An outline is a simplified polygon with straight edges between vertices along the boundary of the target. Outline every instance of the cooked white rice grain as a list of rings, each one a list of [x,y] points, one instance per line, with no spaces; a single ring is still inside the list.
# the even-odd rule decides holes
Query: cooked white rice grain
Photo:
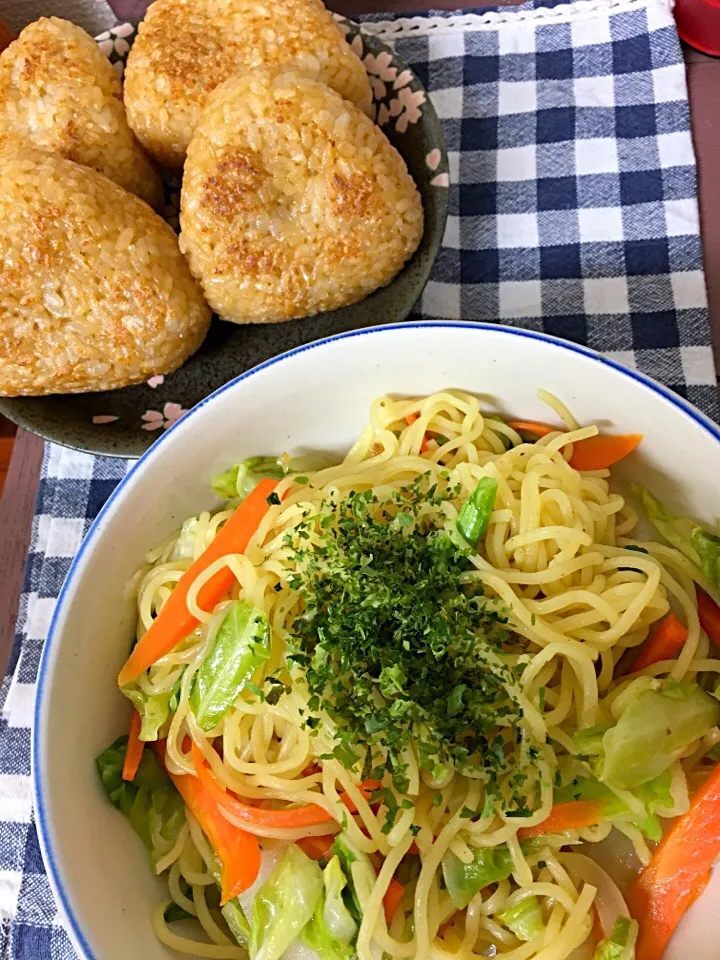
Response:
[[[163,202],[162,184],[158,175],[129,128],[123,104],[121,83],[111,65],[93,40],[79,27],[59,18],[43,18],[27,26],[15,41],[0,54],[0,135],[13,133],[27,139],[35,146],[56,152],[62,156],[99,171],[121,186],[158,208]]]
[[[180,252],[174,232],[148,205],[90,168],[28,146],[26,142],[6,139],[0,146],[0,394],[8,396],[105,390],[140,382],[155,374],[172,372],[199,347],[209,326],[210,311]]]
[[[165,167],[181,168],[190,138],[208,94],[220,83],[235,74],[246,74],[261,66],[290,66],[313,79],[320,79],[368,113],[372,96],[366,71],[321,0],[275,0],[269,4],[259,0],[158,0],[150,5],[129,55],[125,75],[125,99],[130,125],[147,150]]]
[[[221,317],[239,323],[277,321],[306,316],[356,302],[392,280],[418,246],[423,232],[423,211],[419,194],[402,157],[366,115],[325,85],[290,72],[257,71],[247,76],[232,78],[216,89],[209,99],[188,150],[181,196],[181,249],[187,254],[193,274],[201,280],[208,302]]]

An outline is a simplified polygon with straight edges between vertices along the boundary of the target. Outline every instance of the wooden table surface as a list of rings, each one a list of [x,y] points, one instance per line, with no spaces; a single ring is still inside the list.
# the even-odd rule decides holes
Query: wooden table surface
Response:
[[[706,277],[715,345],[716,365],[720,371],[720,177],[716,174],[720,157],[720,61],[687,49],[686,58],[693,133],[698,163],[700,208]],[[21,429],[18,433],[0,505],[0,677],[4,674],[14,635],[16,613],[20,594],[42,461],[43,441]],[[453,9],[478,6],[478,0],[464,3],[453,0],[336,0],[327,4],[333,9],[347,15],[366,12],[401,11],[416,11],[420,9]],[[109,0],[121,20],[135,17],[145,0]],[[0,20],[0,50],[7,44],[8,34]],[[521,0],[495,0],[495,4],[514,5]]]

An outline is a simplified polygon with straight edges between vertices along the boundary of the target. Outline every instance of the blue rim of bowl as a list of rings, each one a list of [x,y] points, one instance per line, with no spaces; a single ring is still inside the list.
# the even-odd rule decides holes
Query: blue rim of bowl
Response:
[[[641,384],[684,413],[714,439],[720,443],[720,427],[686,400],[658,382],[586,347],[539,332],[509,327],[499,324],[462,321],[408,321],[345,332],[302,345],[268,360],[236,377],[205,398],[178,421],[143,454],[113,491],[89,529],[71,565],[59,595],[39,664],[33,723],[31,752],[33,797],[40,846],[53,893],[61,909],[67,932],[86,960],[96,960],[76,918],[69,898],[66,893],[47,827],[48,812],[44,806],[40,769],[40,751],[43,707],[47,665],[55,645],[55,632],[84,554],[94,539],[115,502],[147,460],[155,457],[175,430],[184,428],[196,413],[218,396],[261,371],[290,358],[337,341],[394,331],[433,328],[457,328],[468,330],[497,332],[504,335],[540,341],[598,362]]]

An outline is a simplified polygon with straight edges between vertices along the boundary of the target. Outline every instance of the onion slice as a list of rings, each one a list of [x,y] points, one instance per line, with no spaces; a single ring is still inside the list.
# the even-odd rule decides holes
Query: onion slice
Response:
[[[603,868],[589,857],[578,853],[560,853],[558,858],[574,880],[581,880],[597,888],[597,893],[594,904],[597,910],[602,928],[606,937],[610,936],[615,922],[618,916],[630,917],[630,913],[625,900],[617,885]]]

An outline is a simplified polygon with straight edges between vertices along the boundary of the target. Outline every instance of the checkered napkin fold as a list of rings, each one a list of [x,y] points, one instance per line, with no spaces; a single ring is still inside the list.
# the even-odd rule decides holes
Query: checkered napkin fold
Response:
[[[683,62],[668,0],[589,0],[560,4],[551,2],[512,10],[409,18],[366,17],[365,29],[392,44],[423,80],[443,122],[451,161],[450,213],[444,245],[418,309],[425,318],[501,320],[586,343],[663,381],[715,417],[717,400],[699,239],[695,172]],[[125,461],[96,458],[51,445],[46,452],[11,665],[0,697],[0,958],[72,960],[76,955],[58,915],[41,858],[32,813],[30,778],[30,735],[39,659],[57,595],[83,534],[127,468]]]

